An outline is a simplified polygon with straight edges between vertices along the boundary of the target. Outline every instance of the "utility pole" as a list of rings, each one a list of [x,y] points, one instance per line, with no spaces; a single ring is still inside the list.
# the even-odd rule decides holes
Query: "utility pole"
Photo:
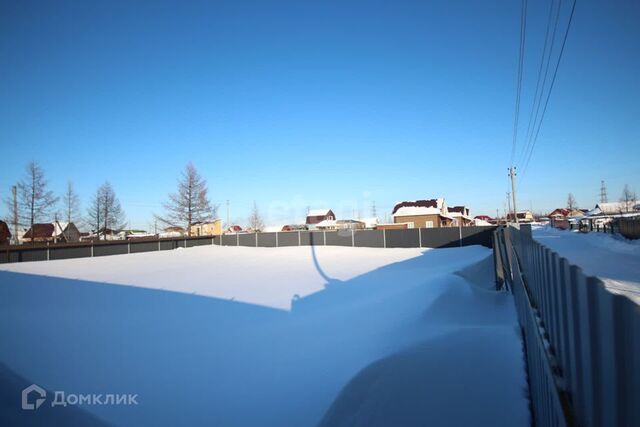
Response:
[[[511,214],[512,214],[511,205],[511,194],[510,192],[506,192],[506,198],[508,206],[508,213],[506,216],[505,224],[508,220],[508,215]]]
[[[227,219],[227,228],[230,227],[230,202],[228,198],[226,201]]]
[[[15,185],[13,186],[12,186],[13,208],[13,219],[14,233],[13,237],[14,243],[18,244],[18,219],[17,196],[17,186]]]
[[[604,180],[601,180],[600,197],[600,203],[607,203],[607,192]]]
[[[499,223],[499,208],[497,208],[496,211],[496,223],[500,224]]]
[[[511,192],[513,200],[513,205],[515,222],[517,223],[519,222],[517,214],[516,197],[516,192],[515,175],[516,177],[515,167],[510,167],[509,170],[509,175],[511,179],[511,182],[512,192]]]
[[[54,215],[54,244],[57,244],[57,228],[59,227],[58,220],[58,215],[56,212]],[[32,232],[33,234],[33,229]]]

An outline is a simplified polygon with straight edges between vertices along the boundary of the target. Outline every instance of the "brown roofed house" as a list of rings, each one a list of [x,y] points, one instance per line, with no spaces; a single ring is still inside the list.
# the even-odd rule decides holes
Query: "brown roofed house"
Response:
[[[9,228],[6,222],[0,220],[0,246],[4,245],[8,245],[10,242],[11,236],[12,236]]]

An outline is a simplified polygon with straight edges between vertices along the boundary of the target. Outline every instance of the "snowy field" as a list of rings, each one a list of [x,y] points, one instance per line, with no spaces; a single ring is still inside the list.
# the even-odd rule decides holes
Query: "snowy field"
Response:
[[[536,240],[564,257],[570,262],[582,268],[585,273],[603,279],[608,289],[613,292],[627,295],[635,301],[640,304],[640,240],[633,241],[609,234],[593,232],[585,233],[555,229],[551,227],[544,227],[533,230],[533,235]]]
[[[6,371],[49,389],[70,393],[136,393],[138,406],[82,406],[90,415],[114,425],[305,426],[324,425],[483,425],[524,426],[530,424],[522,347],[511,295],[494,291],[490,249],[478,246],[439,250],[330,247],[253,248],[208,246],[171,251],[82,259],[2,265],[0,275],[0,360]]]

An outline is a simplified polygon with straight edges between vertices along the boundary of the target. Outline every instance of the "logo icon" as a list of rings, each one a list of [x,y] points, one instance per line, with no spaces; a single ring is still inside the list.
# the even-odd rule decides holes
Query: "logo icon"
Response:
[[[42,388],[35,384],[33,384],[26,388],[22,392],[22,410],[35,410],[39,408],[45,400],[46,396],[46,391]],[[35,403],[30,403],[29,398],[32,393],[40,396],[35,399]]]

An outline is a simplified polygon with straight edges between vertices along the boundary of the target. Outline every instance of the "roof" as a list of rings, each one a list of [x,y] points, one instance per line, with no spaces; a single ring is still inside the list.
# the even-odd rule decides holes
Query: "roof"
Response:
[[[607,214],[616,214],[636,210],[636,206],[639,202],[634,200],[627,202],[618,202],[598,203],[594,210],[599,209],[602,213]]]
[[[325,209],[313,209],[308,211],[307,217],[312,216],[324,216],[328,215],[331,211],[331,209]]]
[[[492,220],[494,219],[487,215],[478,215],[473,218],[476,219],[487,221]]]
[[[324,227],[337,226],[337,221],[335,220],[324,220],[314,225],[317,227]]]
[[[443,198],[437,198],[439,199],[434,199],[410,201],[405,201],[397,203],[394,207],[392,214],[392,216],[404,216],[425,215],[429,215],[445,213],[446,215],[446,209]]]
[[[54,225],[51,223],[43,223],[39,224],[33,224],[33,227],[28,230],[24,235],[23,238],[31,239],[36,238],[52,238],[54,231]]]
[[[469,209],[464,206],[452,206],[454,207],[449,207],[446,209],[450,212],[449,213],[453,212],[458,213],[463,213],[467,210]]]
[[[566,208],[555,208],[549,215],[549,216],[556,215],[561,215],[566,217],[570,212],[570,210]]]

